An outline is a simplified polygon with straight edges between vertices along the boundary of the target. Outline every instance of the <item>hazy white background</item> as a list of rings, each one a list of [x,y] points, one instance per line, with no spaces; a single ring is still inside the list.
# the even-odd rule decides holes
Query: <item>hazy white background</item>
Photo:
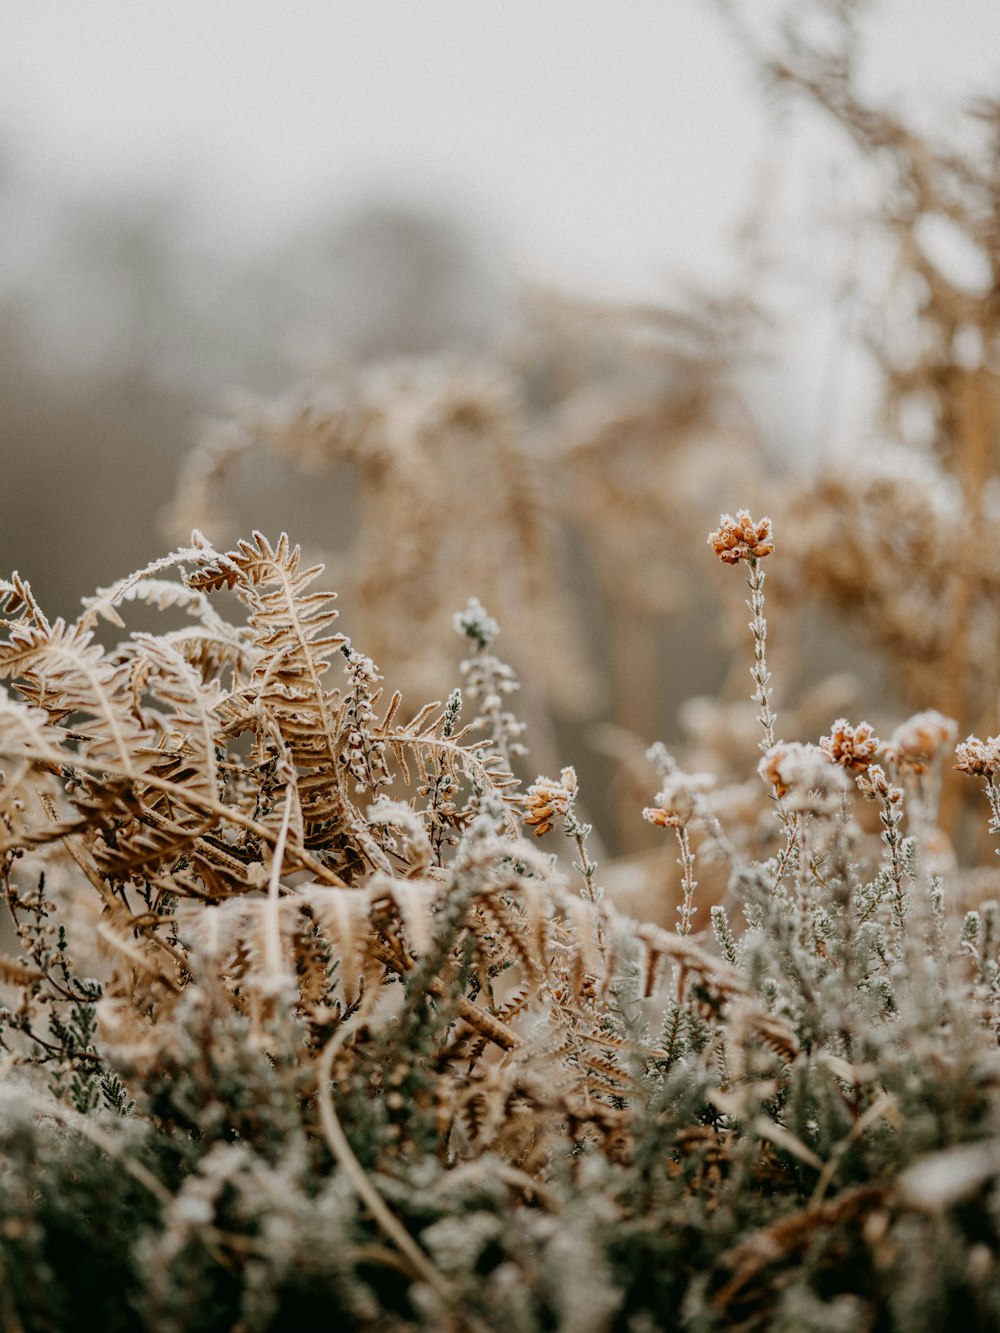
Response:
[[[196,413],[212,408],[233,381],[268,392],[285,384],[373,308],[391,322],[394,286],[355,232],[335,255],[338,223],[373,201],[453,219],[473,258],[449,273],[473,325],[498,319],[522,283],[639,302],[676,301],[690,285],[726,292],[761,260],[773,332],[752,389],[764,435],[784,458],[805,464],[819,452],[865,448],[870,371],[847,346],[851,315],[834,296],[853,266],[878,265],[878,254],[855,252],[842,219],[865,208],[864,185],[841,138],[817,114],[775,103],[756,79],[710,0],[177,0],[1,0],[0,23],[0,428],[8,517],[0,532],[0,566],[26,565],[56,588],[58,550],[71,543],[79,594],[159,552],[156,513],[195,430]],[[862,73],[867,90],[932,126],[954,129],[973,94],[1000,86],[1000,0],[885,0],[870,12]],[[105,477],[139,474],[145,484],[130,527]],[[749,0],[741,8],[752,25],[776,0]],[[110,553],[93,534],[121,529],[122,550]],[[754,248],[736,239],[748,220],[756,224]]]
[[[280,6],[266,0],[5,0],[0,13],[0,111],[7,154],[30,175],[38,199],[126,189],[177,187],[187,195],[205,243],[242,249],[266,246],[311,213],[340,206],[378,189],[453,206],[484,226],[521,276],[605,295],[654,296],[677,274],[718,280],[732,263],[730,233],[752,205],[762,170],[773,170],[775,124],[710,0],[295,0]],[[948,116],[977,88],[991,86],[1000,74],[1000,7],[995,0],[886,0],[871,18],[866,75],[871,87]],[[780,176],[817,189],[828,146],[821,133],[799,131],[780,155]]]

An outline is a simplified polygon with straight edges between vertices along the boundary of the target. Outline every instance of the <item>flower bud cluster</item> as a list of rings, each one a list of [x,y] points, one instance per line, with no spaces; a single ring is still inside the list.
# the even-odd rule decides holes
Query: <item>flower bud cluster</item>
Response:
[[[900,725],[892,735],[887,751],[903,771],[918,774],[923,773],[953,745],[957,732],[957,723],[935,710],[928,710],[915,715]]]
[[[540,775],[527,790],[524,822],[535,829],[535,836],[539,837],[550,831],[557,817],[570,817],[577,792],[577,776],[572,766],[562,769],[558,782]]]
[[[971,734],[965,741],[958,744],[955,752],[959,762],[954,766],[960,771],[970,775],[984,777],[991,780],[1000,772],[1000,737],[991,737],[984,741]]]
[[[706,773],[687,774],[678,770],[668,775],[663,787],[656,795],[654,806],[645,808],[642,813],[645,820],[658,827],[680,828],[688,824],[698,812],[698,803],[701,795],[711,789],[715,782],[714,776]]]
[[[839,808],[846,789],[846,782],[843,772],[819,746],[794,742],[782,742],[770,748],[758,765],[758,772],[764,781],[774,789],[779,798],[785,799],[789,810],[805,814],[826,815],[834,814]]]
[[[898,805],[903,801],[904,793],[900,787],[892,783],[881,765],[872,764],[862,773],[858,774],[857,779],[858,788],[866,798],[880,800],[891,805]]]
[[[504,697],[518,690],[521,686],[513,669],[487,650],[499,633],[499,626],[476,598],[470,598],[465,610],[456,614],[454,620],[455,630],[466,637],[477,649],[476,656],[462,661],[460,668],[465,696],[479,703],[479,712],[471,725],[484,727],[490,734],[494,745],[508,767],[513,757],[526,755],[528,749],[518,740],[527,728],[513,713],[503,707]]]
[[[852,726],[842,717],[833,722],[831,734],[820,739],[819,746],[832,762],[851,772],[862,772],[873,762],[881,743],[868,722],[862,721],[856,727]]]
[[[350,683],[350,691],[347,702],[348,725],[345,748],[341,756],[360,790],[375,790],[391,781],[388,771],[384,743],[371,738],[369,729],[377,721],[374,709],[375,691],[381,678],[370,657],[352,651],[348,656],[346,670]]]
[[[708,540],[717,556],[725,563],[735,564],[742,560],[758,559],[773,553],[774,547],[770,518],[766,517],[759,521],[754,521],[746,509],[739,509],[735,517],[727,513],[721,516],[719,529],[709,535]]]

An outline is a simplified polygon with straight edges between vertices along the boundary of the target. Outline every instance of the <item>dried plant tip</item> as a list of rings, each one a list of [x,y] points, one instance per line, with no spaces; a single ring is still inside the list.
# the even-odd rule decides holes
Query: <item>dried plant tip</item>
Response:
[[[788,809],[819,815],[833,814],[839,807],[841,798],[846,789],[844,776],[825,751],[818,746],[793,742],[782,742],[770,748],[758,764],[758,773],[765,782],[773,788],[779,798],[790,797]]]
[[[893,734],[887,752],[899,765],[902,770],[917,774],[922,773],[953,745],[957,734],[957,723],[935,710],[928,710],[915,715],[899,726]]]
[[[890,782],[882,766],[877,764],[871,764],[865,771],[857,775],[857,785],[864,796],[870,799],[881,799],[889,804],[896,805],[902,801],[904,794],[901,788]]]
[[[696,816],[699,797],[713,787],[715,780],[711,774],[704,773],[686,774],[678,771],[670,775],[662,790],[655,796],[656,806],[644,808],[642,814],[644,819],[659,827],[681,828]]]
[[[991,737],[984,741],[971,734],[966,741],[958,744],[955,751],[958,761],[956,769],[967,774],[992,779],[1000,772],[1000,737]]]
[[[721,516],[719,529],[709,535],[708,540],[715,553],[724,563],[735,564],[742,560],[755,560],[771,554],[774,548],[770,518],[766,517],[756,522],[747,510],[741,508],[734,517],[727,513]]]
[[[577,779],[575,771],[571,766],[562,770],[559,781],[540,776],[527,790],[524,823],[535,828],[535,836],[539,837],[551,830],[557,817],[570,817],[577,790]]]
[[[870,724],[863,720],[854,728],[842,717],[833,722],[831,734],[820,739],[820,747],[832,762],[851,772],[863,771],[872,763],[881,743]]]

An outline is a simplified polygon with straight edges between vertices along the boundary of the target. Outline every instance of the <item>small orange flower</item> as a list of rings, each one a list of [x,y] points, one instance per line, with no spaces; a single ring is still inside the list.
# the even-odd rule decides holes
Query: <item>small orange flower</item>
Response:
[[[758,773],[779,798],[789,798],[791,808],[803,813],[826,815],[836,812],[846,788],[846,778],[820,746],[795,742],[780,742],[770,748],[758,764]]]
[[[681,827],[684,821],[676,811],[665,809],[660,806],[644,808],[642,812],[643,819],[659,827]]]
[[[708,540],[714,551],[724,563],[735,564],[742,560],[758,559],[773,553],[774,547],[770,518],[766,517],[759,521],[754,521],[748,511],[741,508],[734,517],[727,513],[721,516],[719,529],[709,535]]]
[[[563,769],[558,782],[540,775],[528,789],[526,795],[526,810],[523,817],[525,824],[535,827],[535,836],[539,837],[551,830],[557,817],[567,817],[571,812],[577,789],[577,778],[574,768],[568,767]]]
[[[941,754],[953,744],[957,731],[957,723],[933,709],[916,714],[898,727],[894,732],[886,752],[899,766],[901,770],[915,774],[921,774],[938,759]]]
[[[820,747],[833,762],[852,772],[862,771],[872,763],[881,743],[870,724],[864,721],[853,727],[842,717],[833,723],[831,734],[820,739]]]
[[[984,741],[971,734],[965,742],[959,743],[956,747],[957,764],[956,769],[967,774],[991,779],[1000,773],[1000,737],[991,737]]]

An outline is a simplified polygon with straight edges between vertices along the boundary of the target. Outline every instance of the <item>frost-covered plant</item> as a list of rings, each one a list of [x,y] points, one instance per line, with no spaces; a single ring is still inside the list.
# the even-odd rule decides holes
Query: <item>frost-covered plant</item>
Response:
[[[868,724],[838,718],[819,744],[782,741],[771,704],[761,557],[772,554],[771,528],[741,512],[712,544],[749,579],[762,798],[778,816],[744,831],[727,822],[726,791],[653,746],[660,787],[645,817],[677,839],[685,892],[676,933],[622,916],[603,891],[572,767],[521,792],[504,764],[521,732],[502,704],[514,678],[492,650],[498,628],[477,604],[457,618],[473,649],[462,672],[478,714],[463,724],[463,692],[415,709],[382,694],[376,666],[335,632],[332,602],[286,539],[255,537],[221,553],[202,538],[89,599],[75,623],[51,622],[17,575],[2,584],[0,731],[0,865],[17,946],[1,958],[0,1319],[9,1329],[246,1330],[299,1328],[593,1330],[692,1329],[993,1327],[999,1320],[1000,916],[992,903],[962,915],[935,857],[935,772],[953,743],[948,719],[919,714],[883,745]],[[188,624],[104,648],[96,633],[136,602],[187,615]],[[696,856],[727,863],[729,899],[711,910],[712,935],[699,932]],[[968,738],[956,766],[996,787],[995,742]],[[559,830],[575,858],[576,879],[538,841]]]

